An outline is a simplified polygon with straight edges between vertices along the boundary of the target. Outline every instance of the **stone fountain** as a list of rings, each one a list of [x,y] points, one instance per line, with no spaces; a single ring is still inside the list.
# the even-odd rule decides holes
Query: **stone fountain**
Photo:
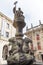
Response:
[[[13,26],[16,28],[16,32],[15,37],[14,37],[10,39],[9,40],[10,45],[12,46],[10,52],[9,50],[9,55],[7,59],[7,64],[10,65],[17,65],[15,64],[20,65],[18,64],[23,65],[29,64],[27,65],[29,65],[33,64],[34,58],[31,54],[30,56],[29,46],[29,42],[32,43],[32,40],[28,38],[24,38],[23,40],[23,32],[22,34],[23,28],[24,28],[26,24],[24,20],[25,17],[24,16],[22,10],[21,12],[21,8],[18,8],[18,10],[16,10],[16,3],[18,2],[15,2],[15,7],[13,8],[14,18]]]

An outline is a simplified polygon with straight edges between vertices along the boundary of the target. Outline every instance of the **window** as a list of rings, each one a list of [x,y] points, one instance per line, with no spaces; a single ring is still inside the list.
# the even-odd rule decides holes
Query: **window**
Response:
[[[4,45],[2,53],[2,58],[5,60],[7,60],[8,54],[8,46],[6,45]]]
[[[38,50],[41,50],[41,47],[40,42],[37,42]]]
[[[36,37],[37,40],[40,40],[39,34],[37,34]]]
[[[6,32],[6,37],[9,37],[9,32]]]
[[[7,28],[9,28],[9,24],[7,22]]]
[[[0,31],[0,37],[1,35],[1,29]]]
[[[38,32],[36,32],[36,39],[37,41],[40,40],[40,33]]]

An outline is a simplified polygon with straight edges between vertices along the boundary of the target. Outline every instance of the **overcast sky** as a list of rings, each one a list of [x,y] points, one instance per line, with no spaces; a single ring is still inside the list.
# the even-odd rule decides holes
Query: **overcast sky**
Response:
[[[21,7],[22,11],[24,12],[25,18],[25,22],[27,23],[26,26],[30,27],[31,25],[31,23],[35,26],[39,24],[39,21],[40,19],[43,24],[43,0],[0,0],[0,12],[4,13],[6,15],[12,19],[13,21],[13,12],[14,2],[17,1],[18,1],[17,8],[20,7]]]

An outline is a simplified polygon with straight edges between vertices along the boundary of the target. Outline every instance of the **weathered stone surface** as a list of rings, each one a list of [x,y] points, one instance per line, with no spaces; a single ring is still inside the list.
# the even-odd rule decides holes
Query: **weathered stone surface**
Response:
[[[23,37],[23,34],[22,31],[25,26],[26,25],[24,21],[24,16],[23,13],[19,7],[18,10],[16,10],[16,7],[14,7],[13,11],[15,15],[14,15],[14,21],[13,24],[16,29],[16,35],[15,35],[15,38],[11,38],[11,39],[9,39],[9,41],[11,43],[11,46],[12,46],[10,51],[9,51],[9,57],[7,58],[7,63],[8,63],[8,65],[10,64],[10,65],[16,65],[17,64],[17,65],[25,65],[28,64],[30,65],[33,64],[34,58],[32,55],[29,54],[30,51],[29,51],[29,47],[28,44],[29,44],[29,42],[32,43],[32,40],[29,39],[29,38],[26,38],[24,39],[22,38]],[[9,45],[10,45],[10,44]]]

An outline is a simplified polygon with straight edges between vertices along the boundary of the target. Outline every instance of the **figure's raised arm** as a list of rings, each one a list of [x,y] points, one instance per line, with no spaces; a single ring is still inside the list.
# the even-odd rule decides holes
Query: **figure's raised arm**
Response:
[[[14,14],[16,11],[16,4],[19,2],[15,1],[14,3],[15,7],[13,9]]]

